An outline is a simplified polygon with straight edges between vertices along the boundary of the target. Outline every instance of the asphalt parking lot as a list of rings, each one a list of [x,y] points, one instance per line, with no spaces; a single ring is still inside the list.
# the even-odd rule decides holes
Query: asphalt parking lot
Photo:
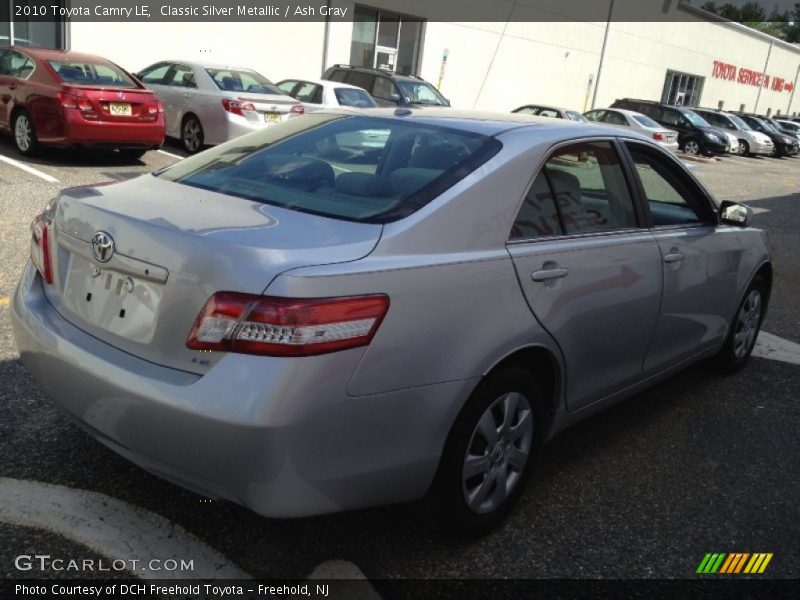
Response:
[[[421,525],[412,506],[388,507],[307,519],[284,521],[264,519],[227,502],[209,501],[148,474],[100,445],[55,409],[19,363],[9,324],[9,299],[27,258],[30,220],[61,187],[133,177],[179,160],[181,152],[171,145],[131,163],[99,154],[50,152],[37,159],[20,159],[8,139],[0,139],[0,434],[0,489],[5,478],[45,483],[103,494],[159,516],[167,528],[175,524],[190,534],[185,559],[195,556],[201,543],[253,577],[304,578],[327,560],[349,561],[370,578],[691,578],[706,552],[769,552],[775,555],[762,578],[800,578],[800,365],[757,357],[739,374],[723,378],[698,365],[560,435],[541,451],[530,486],[507,524],[486,538],[468,543],[449,540]],[[747,201],[756,212],[755,224],[768,230],[775,250],[775,279],[770,311],[763,330],[800,344],[800,158],[777,159],[736,157],[709,163],[690,163],[693,171],[719,199]],[[0,506],[0,578],[59,576],[52,572],[18,572],[13,559],[20,554],[91,557],[103,552],[56,529],[46,531],[5,523]]]

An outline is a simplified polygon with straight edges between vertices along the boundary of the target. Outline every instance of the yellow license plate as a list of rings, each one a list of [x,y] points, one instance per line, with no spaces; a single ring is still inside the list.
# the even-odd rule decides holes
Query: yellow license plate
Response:
[[[112,115],[127,116],[132,116],[132,105],[125,103],[109,103],[109,110]]]
[[[266,112],[265,115],[265,120],[269,122],[275,122],[280,121],[281,117],[281,114],[276,112]]]

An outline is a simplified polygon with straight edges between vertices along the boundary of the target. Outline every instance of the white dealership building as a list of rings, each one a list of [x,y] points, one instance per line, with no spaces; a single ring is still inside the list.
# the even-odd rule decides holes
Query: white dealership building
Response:
[[[318,78],[325,67],[338,63],[389,68],[418,75],[440,87],[455,107],[507,111],[526,103],[552,104],[579,110],[607,106],[617,98],[630,97],[775,115],[800,113],[800,94],[794,93],[800,74],[800,47],[736,24],[722,21],[679,0],[595,0],[592,15],[584,15],[586,2],[573,3],[563,0],[364,0],[364,4],[344,0],[322,0],[307,6],[317,12],[316,21],[265,20],[202,22],[73,21],[68,23],[37,23],[0,12],[0,40],[13,36],[46,45],[103,55],[134,72],[153,62],[169,59],[200,60],[255,68],[274,81],[289,78]],[[220,0],[206,3],[219,7],[237,4]]]

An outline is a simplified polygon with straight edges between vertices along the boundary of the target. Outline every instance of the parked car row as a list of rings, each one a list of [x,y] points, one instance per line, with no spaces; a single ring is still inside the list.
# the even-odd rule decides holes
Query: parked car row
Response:
[[[593,121],[638,132],[652,139],[674,153],[679,149],[689,155],[730,153],[748,155],[792,156],[800,153],[800,122],[787,119],[775,119],[754,114],[741,112],[728,112],[705,108],[674,106],[653,101],[626,98],[617,100],[608,108],[590,110],[582,115],[576,111],[554,106],[529,104],[520,107],[511,112],[578,121]]]

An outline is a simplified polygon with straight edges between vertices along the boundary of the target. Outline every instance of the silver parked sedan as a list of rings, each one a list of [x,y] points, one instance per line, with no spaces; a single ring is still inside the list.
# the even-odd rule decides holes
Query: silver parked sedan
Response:
[[[499,522],[521,495],[537,447],[567,426],[702,358],[709,358],[726,371],[743,367],[751,352],[770,297],[772,270],[766,235],[750,226],[750,209],[728,201],[718,205],[684,166],[650,139],[619,129],[517,115],[399,108],[348,112],[316,112],[231,141],[155,173],[117,184],[64,190],[32,224],[31,256],[12,301],[12,321],[22,360],[55,402],[101,442],[153,473],[203,494],[224,498],[273,517],[295,517],[424,498],[438,521],[461,535],[478,535]],[[375,129],[388,131],[383,147],[351,145]]]
[[[672,153],[677,153],[679,148],[677,132],[666,128],[644,114],[629,110],[608,108],[610,109],[597,109],[586,112],[583,116],[590,121],[597,122],[617,127],[624,127],[650,138]]]
[[[246,68],[181,61],[162,61],[143,69],[137,75],[142,82],[158,94],[165,106],[165,117],[168,136],[180,139],[187,152],[194,153],[202,149],[204,145],[216,145],[240,136],[276,124],[305,111],[302,104],[280,90],[266,78],[257,72]]]

